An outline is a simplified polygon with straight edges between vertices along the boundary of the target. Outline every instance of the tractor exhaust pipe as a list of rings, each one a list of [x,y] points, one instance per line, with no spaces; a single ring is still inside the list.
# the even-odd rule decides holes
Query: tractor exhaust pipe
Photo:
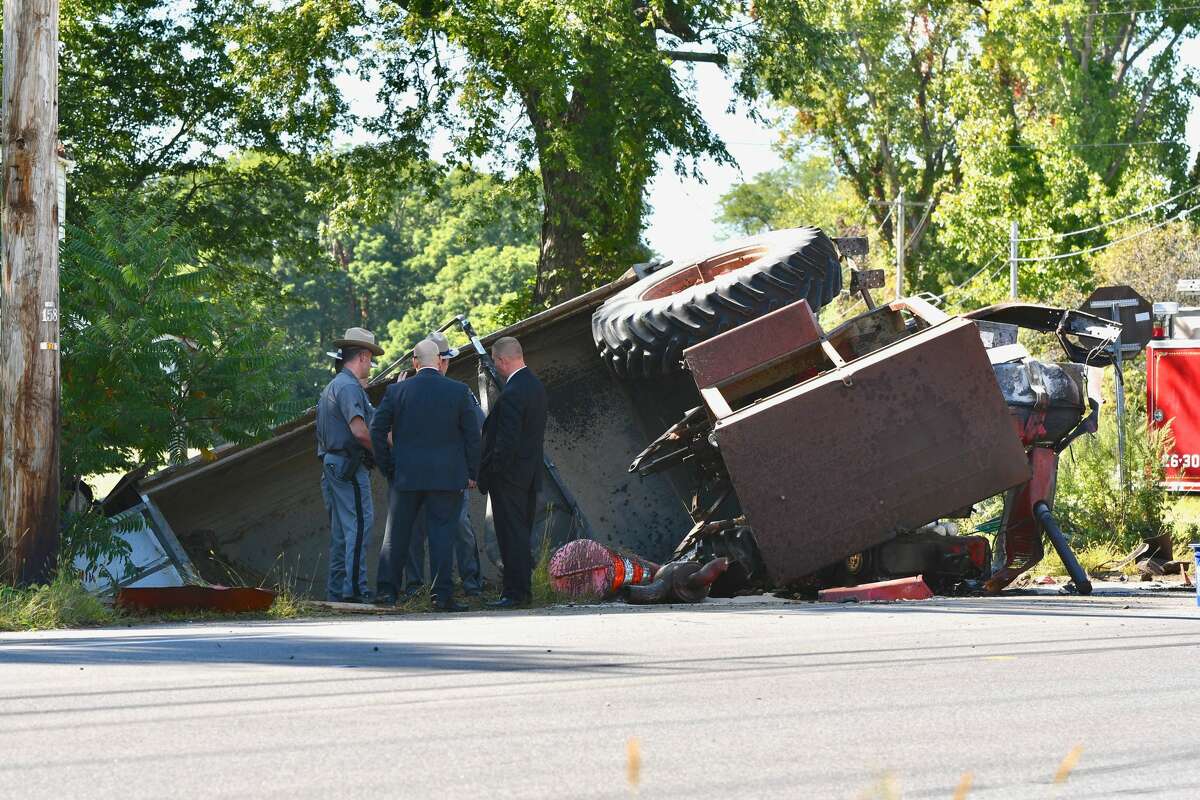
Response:
[[[1043,527],[1074,583],[1079,595],[1090,595],[1092,591],[1092,585],[1089,577],[1077,559],[1059,525],[1053,517],[1048,504],[1044,501],[1039,501],[1034,506],[1034,514]]]

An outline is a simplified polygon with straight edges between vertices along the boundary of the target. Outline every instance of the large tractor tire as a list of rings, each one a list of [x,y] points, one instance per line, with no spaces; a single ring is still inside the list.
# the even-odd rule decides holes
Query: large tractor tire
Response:
[[[631,378],[651,377],[680,371],[684,349],[798,300],[806,299],[814,312],[830,302],[842,289],[841,265],[834,243],[820,229],[808,227],[780,230],[744,240],[731,249],[698,262],[668,267],[648,276],[609,298],[592,316],[592,334],[602,357],[618,375]]]

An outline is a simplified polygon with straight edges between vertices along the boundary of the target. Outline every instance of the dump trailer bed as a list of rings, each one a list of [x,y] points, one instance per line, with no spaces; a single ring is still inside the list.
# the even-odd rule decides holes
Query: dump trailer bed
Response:
[[[553,480],[546,480],[534,536],[548,535],[552,544],[585,534],[611,545],[633,549],[652,558],[665,558],[691,522],[673,486],[687,480],[648,479],[627,473],[627,464],[649,438],[699,399],[688,376],[639,386],[618,381],[597,357],[589,328],[592,311],[607,297],[635,281],[632,274],[483,338],[485,345],[506,334],[520,338],[529,364],[546,385],[550,405],[545,449],[584,516],[574,515]],[[329,530],[320,490],[320,465],[315,456],[314,416],[311,412],[281,428],[271,439],[251,446],[224,448],[211,463],[198,458],[140,481],[140,493],[161,512],[203,576],[213,582],[256,582],[268,576],[285,578],[301,594],[318,597],[324,593]],[[376,524],[367,563],[372,582],[387,511],[387,486],[377,470],[372,477]],[[494,534],[484,534],[484,504],[479,494],[472,494],[472,516],[480,542],[485,575],[497,575]],[[449,375],[477,389],[478,355],[468,348],[451,362]],[[387,385],[371,386],[371,399],[378,404]]]

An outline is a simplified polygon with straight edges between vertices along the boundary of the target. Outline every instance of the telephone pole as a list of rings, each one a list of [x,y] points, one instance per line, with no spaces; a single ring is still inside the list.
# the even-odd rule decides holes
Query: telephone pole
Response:
[[[1013,220],[1010,225],[1010,250],[1009,254],[1010,276],[1010,300],[1015,301],[1018,299],[1018,292],[1019,288],[1018,277],[1018,256],[1019,226],[1017,221]]]
[[[896,247],[896,299],[898,300],[904,297],[904,277],[907,245],[906,230],[906,215],[904,190],[901,186],[896,199],[894,209],[894,216]]]
[[[4,0],[3,39],[3,152],[2,203],[3,260],[0,269],[0,535],[0,573],[12,584],[28,584],[47,580],[56,565],[59,524],[59,304],[57,175],[59,0]]]
[[[908,244],[906,226],[906,209],[910,207],[926,207],[930,205],[929,201],[914,201],[906,199],[904,188],[900,186],[896,198],[891,201],[870,200],[870,205],[891,206],[891,214],[894,220],[894,242],[896,254],[896,276],[895,283],[896,299],[904,298],[905,284],[906,253]]]

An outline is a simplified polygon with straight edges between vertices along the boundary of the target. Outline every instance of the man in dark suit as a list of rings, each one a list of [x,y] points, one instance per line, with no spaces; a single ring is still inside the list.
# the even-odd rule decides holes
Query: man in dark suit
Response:
[[[531,534],[544,463],[543,444],[547,413],[546,392],[541,382],[525,365],[521,345],[514,337],[498,339],[492,348],[492,358],[505,385],[483,426],[483,453],[480,471],[480,490],[491,497],[497,539],[503,563],[503,591],[500,599],[488,605],[501,608],[527,605],[531,600],[531,577],[532,569]]]
[[[454,601],[452,576],[453,544],[465,488],[475,488],[480,454],[480,433],[473,399],[466,385],[443,376],[439,370],[439,348],[433,341],[423,340],[413,350],[414,376],[389,387],[370,427],[376,461],[390,483],[390,503],[377,576],[376,603],[394,604],[402,585],[402,573],[409,550],[413,526],[418,514],[424,511],[429,544],[434,604],[439,611],[466,611],[468,607]],[[389,432],[395,444],[389,445]]]

